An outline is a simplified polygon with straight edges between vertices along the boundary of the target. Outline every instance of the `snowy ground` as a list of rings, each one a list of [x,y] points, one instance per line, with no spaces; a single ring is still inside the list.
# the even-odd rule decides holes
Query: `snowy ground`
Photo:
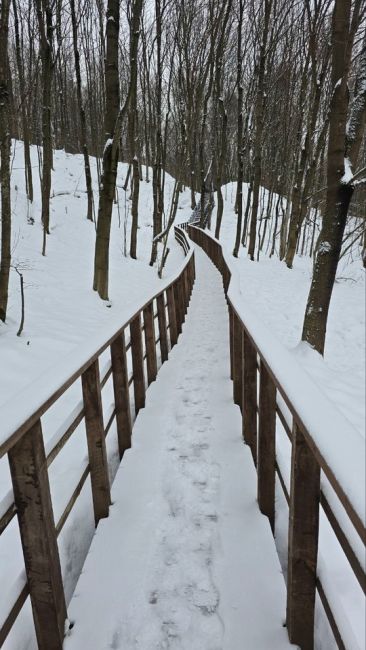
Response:
[[[54,171],[52,175],[52,191],[50,225],[51,233],[47,240],[47,255],[42,258],[41,204],[36,146],[31,148],[35,190],[35,198],[32,206],[28,207],[24,187],[24,167],[22,142],[13,142],[12,178],[13,264],[24,268],[25,294],[25,328],[20,338],[16,336],[20,318],[20,300],[19,279],[15,271],[11,272],[9,308],[6,326],[0,322],[0,352],[2,372],[0,379],[0,406],[55,363],[60,358],[110,320],[117,312],[123,324],[124,314],[133,306],[138,307],[144,299],[158,290],[160,282],[156,271],[148,266],[151,249],[152,231],[152,185],[142,181],[140,192],[140,222],[138,234],[138,261],[124,256],[124,222],[127,217],[127,250],[129,249],[130,215],[130,203],[122,188],[128,165],[119,164],[118,179],[119,204],[114,206],[112,225],[110,255],[110,296],[112,307],[108,308],[92,290],[95,225],[86,220],[86,195],[82,156],[67,154],[63,151],[54,151]],[[174,270],[178,260],[182,260],[182,253],[173,238],[165,276]],[[91,158],[96,207],[98,203],[96,161]],[[165,182],[168,207],[174,181],[168,175]],[[33,226],[28,222],[34,218]]]
[[[304,313],[311,280],[312,262],[308,257],[296,256],[293,269],[289,270],[276,254],[272,259],[262,253],[259,263],[250,261],[247,256],[247,249],[241,246],[239,259],[231,258],[231,263],[240,275],[242,299],[286,347],[293,349],[301,362],[315,380],[365,438],[365,274],[359,255],[347,256],[341,260],[332,298],[329,316],[324,360],[307,346],[300,344]],[[220,239],[227,251],[231,254],[234,244],[237,217],[234,213],[235,185],[230,183],[225,188],[224,214]],[[246,199],[247,186],[244,184],[244,207]],[[214,233],[215,217],[211,228]]]
[[[359,257],[342,260],[333,294],[328,327],[325,360],[300,341],[303,317],[311,279],[311,263],[308,258],[295,257],[295,268],[291,271],[275,257],[271,259],[262,254],[259,263],[250,261],[243,246],[238,260],[231,255],[235,238],[236,218],[234,211],[235,190],[230,183],[226,188],[225,209],[221,234],[221,239],[227,259],[238,281],[235,305],[245,307],[246,312],[286,347],[319,387],[319,401],[321,411],[321,395],[325,393],[334,405],[334,417],[339,409],[351,424],[359,446],[364,449],[365,428],[365,285],[364,272]],[[318,572],[347,648],[365,650],[365,614],[364,595],[325,516],[321,512]],[[276,543],[284,573],[287,569],[288,509],[279,483],[276,494]],[[291,451],[288,438],[278,421],[277,459],[289,491],[290,487],[290,465]],[[333,492],[332,503],[363,568],[365,564],[364,548]],[[318,602],[316,616],[316,650],[333,650],[334,638]],[[339,457],[339,451],[333,446],[332,427],[328,428],[329,442],[327,449],[329,458]],[[361,472],[355,479],[359,484],[365,475],[365,454],[363,450],[360,457]],[[327,495],[332,493],[325,480]],[[351,464],[349,470],[351,478],[354,470]],[[343,457],[346,464],[348,452]],[[212,232],[216,223],[213,218]],[[312,414],[317,417],[316,409]]]
[[[69,609],[69,617],[73,625],[64,650],[120,648],[146,650],[275,650],[290,647],[283,625],[286,599],[284,582],[268,522],[259,512],[255,496],[255,472],[250,453],[242,443],[240,410],[232,403],[232,385],[229,379],[228,319],[220,276],[202,252],[196,251],[197,279],[182,336],[148,392],[146,408],[139,414],[134,429],[132,450],[127,452],[114,482],[110,517],[100,523]]]
[[[117,317],[121,319],[160,287],[157,273],[148,266],[152,233],[152,184],[141,184],[138,261],[124,257],[124,223],[127,216],[127,242],[130,222],[129,203],[119,187],[119,210],[115,206],[111,241],[111,308],[100,301],[91,289],[95,234],[94,225],[85,220],[86,201],[82,157],[55,152],[50,238],[45,259],[41,254],[40,198],[36,148],[32,149],[36,191],[31,211],[25,197],[22,145],[16,142],[12,181],[13,215],[13,261],[23,269],[26,287],[26,320],[23,336],[16,337],[20,313],[19,278],[12,270],[8,322],[0,325],[0,410],[6,413],[6,403],[29,386],[28,400],[33,400],[32,385],[74,350],[101,333]],[[205,421],[204,408],[212,409],[201,374],[188,367],[169,364],[150,393],[183,384],[191,377],[188,401],[165,411],[172,430],[164,429],[160,436],[163,446],[158,461],[165,462],[164,484],[156,484],[159,514],[168,514],[166,529],[158,524],[151,545],[149,572],[139,597],[143,612],[154,613],[153,639],[163,631],[172,648],[190,615],[210,637],[211,624],[219,635],[224,633],[218,617],[230,617],[230,629],[241,616],[224,605],[229,597],[222,552],[233,541],[225,537],[225,518],[205,518],[238,494],[243,500],[234,506],[252,512],[253,502],[245,501],[254,497],[255,474],[243,449],[234,439],[239,426],[237,409],[231,405],[230,384],[222,379],[223,354],[227,355],[226,341],[218,340],[212,351],[206,349],[205,337],[224,336],[206,321],[206,330],[196,338],[188,319],[185,329],[200,348],[200,369],[217,356],[217,372],[221,372],[222,398],[226,399],[220,418],[215,408],[212,422]],[[304,310],[311,278],[311,261],[296,256],[294,269],[290,271],[278,259],[262,256],[259,264],[248,261],[243,247],[238,261],[230,257],[239,274],[242,299],[295,356],[362,436],[365,416],[364,272],[358,259],[342,261],[332,300],[324,361],[305,345],[299,345]],[[364,648],[364,602],[348,571],[326,521],[321,519],[320,572],[335,610],[342,620],[342,630],[352,650]],[[67,600],[71,597],[94,531],[90,486],[88,481],[58,541]],[[87,461],[84,427],[82,423],[49,470],[56,521],[58,519]],[[24,583],[22,552],[15,518],[0,539],[0,581],[7,599],[0,598],[0,622]],[[66,414],[82,400],[80,386],[74,385],[42,421],[47,448]],[[28,601],[4,647],[8,650],[33,650],[36,646],[32,627],[30,606]],[[188,581],[180,580],[173,560],[170,574],[162,554],[164,535],[182,559],[186,550],[200,581],[194,585],[187,563],[183,563]],[[131,454],[141,474],[152,474],[151,441],[139,427],[135,432],[137,445]],[[236,223],[233,186],[227,185],[222,240],[228,252],[232,251]],[[286,509],[280,489],[277,495],[277,544],[283,568],[286,569]],[[0,461],[0,512],[11,497],[7,460]],[[115,431],[112,427],[107,441],[111,480],[117,471],[118,461]],[[318,612],[318,650],[333,650],[333,640]],[[165,277],[170,276],[182,258],[181,251],[173,242]],[[279,463],[288,471],[290,455],[287,440],[279,436]],[[178,221],[185,221],[189,215],[190,198],[188,190],[181,195]],[[113,389],[109,381],[103,391],[106,420],[113,406]],[[227,480],[221,493],[215,467],[221,453]],[[218,572],[212,582],[202,559],[210,559],[210,543]],[[235,524],[240,544],[240,551],[249,531],[239,516]],[[184,598],[170,590],[169,576],[187,588]],[[234,448],[220,448],[216,428],[221,427]],[[191,521],[193,497],[198,502],[199,522],[192,527],[186,524]],[[148,430],[158,416],[151,404],[145,415]],[[146,602],[146,593],[154,595],[158,582],[162,592],[155,604]],[[134,627],[141,648],[150,648],[142,631]],[[169,515],[169,497],[177,501],[177,517]],[[169,451],[167,444],[172,436],[176,425],[177,448]],[[187,344],[186,332],[173,352],[179,363],[180,345]],[[127,167],[120,164],[118,186],[122,186]],[[212,311],[212,318],[224,319],[222,308]],[[216,588],[220,582],[220,603],[214,608]],[[167,177],[167,199],[171,193],[173,180]],[[92,159],[93,185],[97,188],[95,163]],[[194,550],[199,538],[203,540],[203,552]],[[194,431],[193,413],[203,431]],[[253,590],[251,581],[248,591],[240,589],[241,599]],[[126,630],[120,629],[114,643],[119,643]],[[245,580],[237,570],[229,579]],[[216,611],[206,617],[203,613],[205,606]],[[196,402],[208,400],[201,413]],[[160,626],[165,611],[169,613],[166,625]],[[182,609],[182,617],[174,618],[174,609]],[[145,461],[136,458],[136,450],[144,454]],[[111,521],[118,522],[118,499],[115,514]],[[267,523],[260,518],[261,536]],[[115,489],[124,481],[121,471]],[[253,641],[248,650],[262,647]],[[204,446],[209,438],[211,447],[200,447],[199,438]],[[243,467],[251,478],[244,481]],[[183,418],[177,423],[173,411]],[[175,491],[176,481],[184,491]],[[331,557],[330,571],[324,567]],[[186,445],[180,454],[177,444]],[[228,650],[237,648],[225,641]],[[181,498],[188,507],[180,508]],[[231,463],[230,472],[223,461]],[[251,546],[256,550],[257,536]],[[271,640],[264,648],[274,647]]]

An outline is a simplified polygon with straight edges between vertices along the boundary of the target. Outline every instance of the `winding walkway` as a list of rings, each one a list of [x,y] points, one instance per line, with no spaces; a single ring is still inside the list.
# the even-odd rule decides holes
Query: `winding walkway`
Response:
[[[113,503],[109,518],[100,522],[69,609],[69,617],[73,625],[64,645],[65,650],[133,650],[282,650],[290,647],[284,626],[286,595],[285,586],[268,521],[259,512],[255,497],[256,475],[248,449],[242,444],[240,411],[232,402],[232,385],[229,376],[228,316],[220,276],[203,252],[196,249],[197,278],[182,335],[147,394],[146,408],[141,411],[135,423],[132,449],[126,453],[112,488]]]

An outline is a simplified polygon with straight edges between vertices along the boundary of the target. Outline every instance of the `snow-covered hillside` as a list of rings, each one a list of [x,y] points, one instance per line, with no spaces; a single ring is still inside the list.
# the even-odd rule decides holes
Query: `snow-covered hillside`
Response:
[[[54,151],[54,171],[52,175],[52,191],[50,225],[46,258],[41,255],[42,238],[41,205],[37,149],[31,148],[35,189],[34,205],[28,206],[25,192],[23,146],[21,142],[14,142],[12,170],[12,264],[22,269],[25,285],[25,326],[21,337],[16,337],[21,310],[19,278],[14,269],[11,273],[10,294],[7,324],[0,323],[0,352],[2,372],[0,379],[0,404],[2,404],[53,365],[58,365],[56,361],[118,314],[122,324],[127,311],[158,290],[160,282],[156,269],[151,269],[148,263],[151,249],[152,231],[152,185],[141,182],[137,261],[124,256],[125,216],[128,251],[131,217],[129,200],[122,188],[128,165],[119,164],[118,185],[119,204],[114,206],[110,252],[110,304],[103,303],[92,289],[95,225],[86,219],[86,200],[83,156],[67,154],[63,151]],[[171,250],[165,272],[166,278],[184,256],[171,235]],[[95,202],[98,209],[98,185],[95,159],[91,158]],[[167,206],[170,199],[174,180],[167,175],[166,180]],[[185,206],[189,200],[189,191],[182,196],[180,205]]]
[[[231,263],[239,271],[242,297],[284,345],[294,350],[299,360],[326,393],[364,437],[365,430],[365,273],[359,256],[346,256],[341,259],[332,298],[328,321],[324,360],[306,345],[300,343],[305,308],[311,280],[312,262],[308,257],[296,256],[293,269],[288,269],[284,263],[280,262],[277,254],[271,257],[262,253],[259,263],[250,261],[245,247],[241,247],[238,260],[231,256]],[[236,184],[230,183],[224,189],[224,212],[220,238],[226,250],[231,253],[234,245],[237,219],[234,210]],[[243,198],[245,207],[248,186],[244,183]],[[212,229],[214,233],[216,212],[215,208]]]

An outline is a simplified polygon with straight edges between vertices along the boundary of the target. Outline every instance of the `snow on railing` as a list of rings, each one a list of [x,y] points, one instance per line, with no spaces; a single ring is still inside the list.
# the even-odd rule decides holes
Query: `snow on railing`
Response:
[[[17,513],[23,551],[26,580],[23,571],[7,598],[3,590],[0,605],[0,648],[8,635],[26,599],[30,595],[39,650],[62,649],[67,614],[61,572],[57,539],[88,477],[90,476],[95,523],[108,516],[110,501],[110,489],[105,439],[115,420],[120,461],[131,444],[132,422],[140,409],[144,407],[146,387],[155,380],[158,370],[158,345],[162,364],[168,358],[169,350],[175,345],[182,330],[195,277],[194,252],[184,231],[175,226],[175,237],[186,257],[172,278],[162,282],[160,291],[152,297],[148,297],[140,308],[126,315],[123,324],[117,316],[97,334],[32,384],[32,390],[27,389],[1,407],[0,458],[8,454],[13,491],[0,498],[0,534],[4,531]],[[71,495],[63,505],[58,522],[54,521],[49,482],[48,468],[83,420],[85,424],[88,450],[87,458],[79,458],[80,477]],[[63,423],[46,443],[43,438],[41,417],[81,378],[82,400],[65,414]],[[107,423],[103,421],[102,389],[112,375],[115,406],[107,412]],[[110,358],[100,372],[99,363],[102,354],[110,349]],[[125,336],[128,329],[130,333],[128,342]]]
[[[319,388],[291,354],[276,338],[245,303],[235,271],[230,268],[230,259],[217,240],[210,233],[188,223],[179,225],[187,231],[192,240],[202,247],[222,274],[230,315],[230,352],[234,399],[243,412],[243,438],[250,447],[258,474],[258,501],[261,511],[268,516],[273,532],[275,528],[275,481],[276,471],[289,506],[289,520],[287,624],[290,640],[305,649],[313,648],[315,599],[317,589],[339,648],[346,647],[340,630],[317,572],[320,503],[328,520],[361,588],[365,591],[365,544],[366,540],[365,521],[366,512],[365,495],[365,442],[344,416]],[[290,490],[288,489],[276,455],[276,428],[278,424],[276,415],[292,443]],[[259,377],[259,399],[256,391]]]

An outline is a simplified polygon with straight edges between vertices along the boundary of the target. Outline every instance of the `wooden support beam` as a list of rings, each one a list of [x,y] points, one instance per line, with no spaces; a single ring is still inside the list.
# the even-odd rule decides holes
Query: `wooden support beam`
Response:
[[[143,311],[145,342],[146,353],[147,373],[147,380],[149,386],[151,382],[156,381],[157,371],[156,344],[155,337],[154,314],[153,301],[147,305]]]
[[[62,650],[64,634],[64,626],[67,615],[56,535],[41,423],[39,419],[9,451],[8,455],[23,551],[26,572],[32,606],[37,642],[39,650]]]
[[[233,364],[234,355],[234,313],[232,308],[229,304],[229,334],[230,356],[230,379],[233,380],[234,376],[234,362]]]
[[[137,416],[139,410],[145,406],[145,388],[143,356],[143,349],[140,313],[130,324],[131,353],[132,357],[134,391],[135,403],[135,410]]]
[[[165,305],[165,298],[163,293],[157,297],[157,307],[158,317],[159,335],[160,341],[161,359],[163,364],[168,358],[168,346],[167,327]]]
[[[189,294],[190,296],[188,281],[187,270],[188,272],[188,268],[187,266],[184,270],[182,277],[182,282],[183,304],[184,314],[187,314],[189,301]]]
[[[177,316],[175,306],[175,299],[173,286],[170,286],[167,290],[168,315],[169,319],[170,343],[172,348],[177,342],[178,337],[177,320]]]
[[[179,283],[178,281],[173,285],[174,299],[176,318],[176,322],[178,336],[182,331],[182,324],[183,320],[181,307],[180,292],[179,287]]]
[[[252,344],[250,339],[246,332],[244,332],[243,342],[244,348],[244,366],[243,397],[243,436],[246,443],[250,446],[255,465],[257,460],[257,355],[256,350]]]
[[[185,321],[185,317],[186,313],[185,308],[185,304],[184,283],[184,275],[182,274],[176,283],[178,288],[179,304],[180,309],[181,323],[183,324]]]
[[[314,618],[316,587],[316,575],[318,544],[319,521],[320,481],[320,468],[315,458],[309,448],[299,427],[295,425],[293,431],[291,474],[290,508],[288,558],[287,605],[287,625],[290,642],[300,646],[302,650],[314,650]]]
[[[111,352],[112,370],[114,392],[117,430],[119,453],[120,459],[122,458],[125,450],[131,448],[131,439],[132,431],[128,376],[128,369],[126,349],[124,331],[112,343],[110,347]]]
[[[259,420],[258,443],[258,462],[257,466],[258,478],[258,502],[261,512],[266,515],[269,519],[272,531],[274,534],[275,526],[275,476],[276,454],[275,446],[276,438],[276,387],[263,361],[261,361],[260,368]]]
[[[237,315],[233,311],[233,351],[232,355],[233,369],[233,391],[234,403],[238,405],[242,408],[243,380],[243,327]]]
[[[82,386],[85,414],[85,422],[89,459],[92,491],[95,522],[96,526],[100,519],[108,517],[111,500],[110,495],[110,490],[104,428],[99,369],[99,363],[97,359],[86,369],[82,375]]]

